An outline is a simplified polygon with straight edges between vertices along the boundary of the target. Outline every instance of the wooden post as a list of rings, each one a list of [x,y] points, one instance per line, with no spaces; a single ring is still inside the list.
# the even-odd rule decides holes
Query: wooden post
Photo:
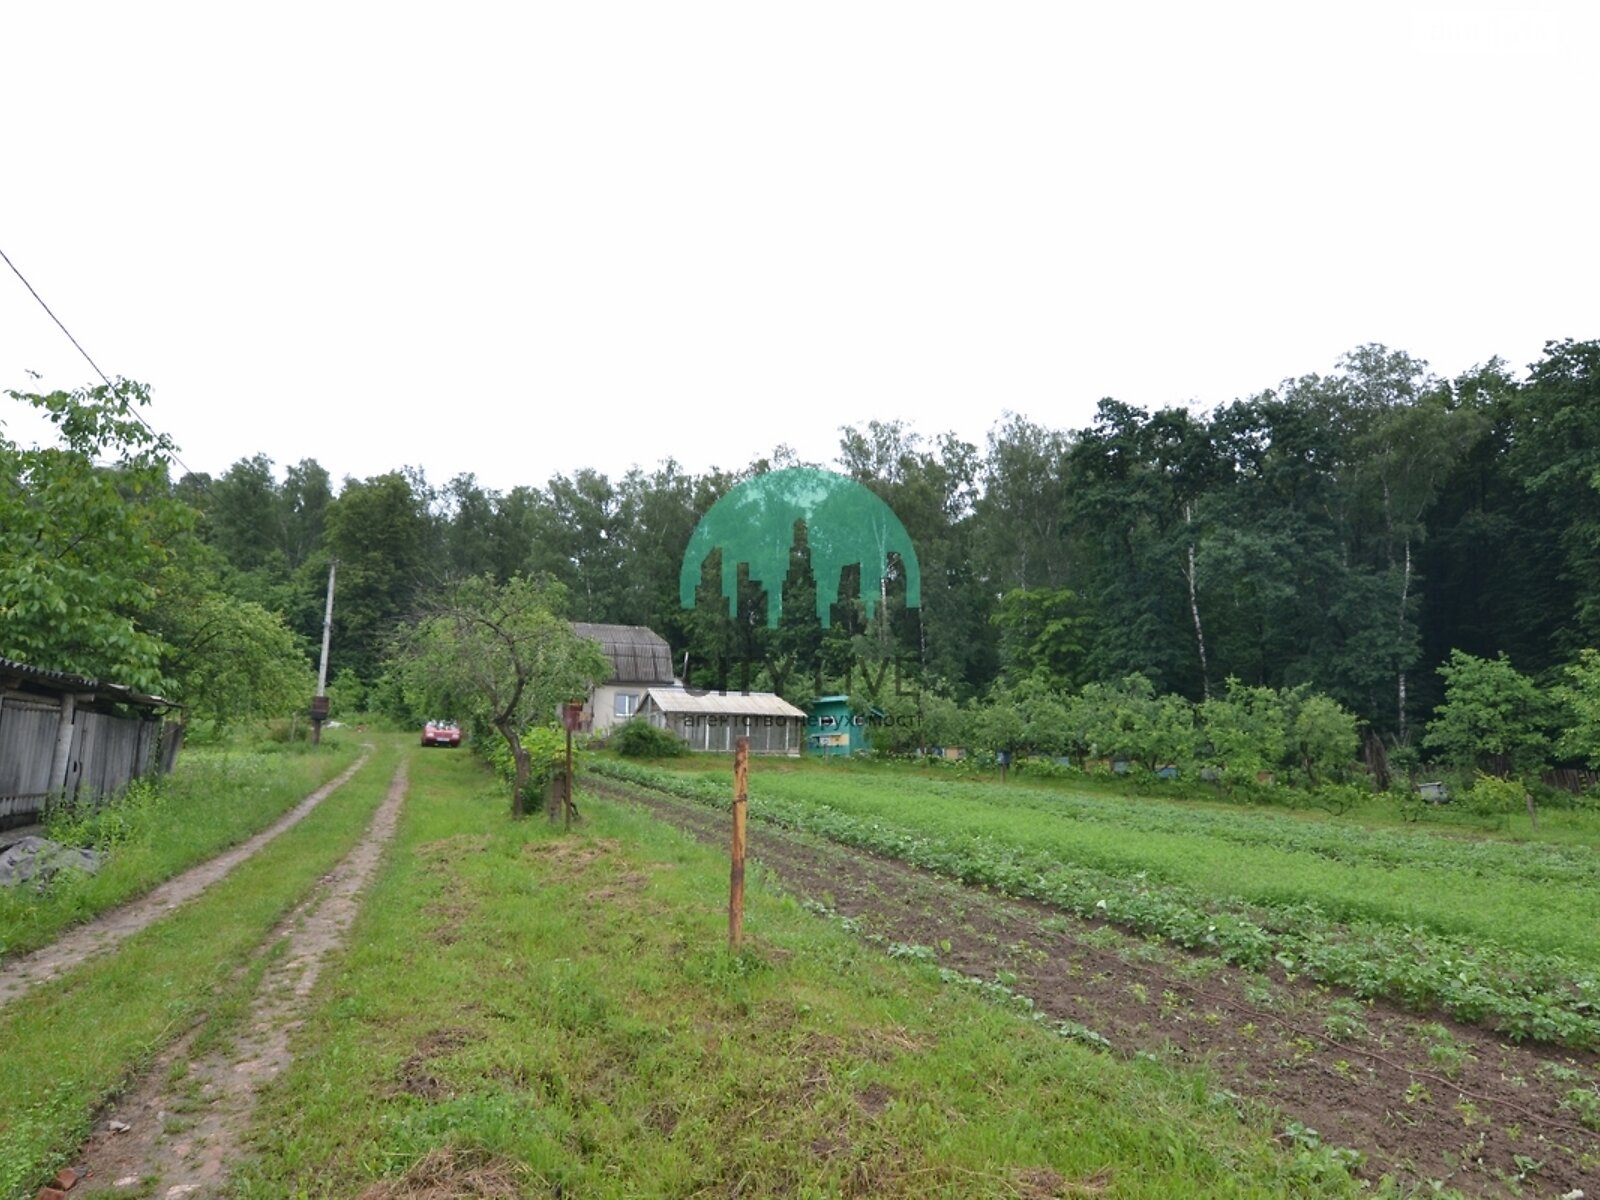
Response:
[[[729,916],[729,948],[731,953],[738,953],[742,946],[746,836],[746,817],[748,786],[748,737],[738,738],[734,764],[734,783]]]
[[[51,763],[48,792],[65,792],[77,697],[71,693],[64,693],[61,699],[61,706],[57,730],[57,736]]]
[[[566,827],[570,828],[572,814],[574,809],[573,794],[574,779],[573,766],[573,738],[572,729],[569,723],[566,729],[566,746],[565,785],[563,795],[564,822]]]

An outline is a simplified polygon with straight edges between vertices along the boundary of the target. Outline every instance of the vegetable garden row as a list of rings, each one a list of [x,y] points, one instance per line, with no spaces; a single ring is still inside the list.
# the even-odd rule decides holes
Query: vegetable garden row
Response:
[[[1019,897],[1044,901],[1082,918],[1103,920],[1250,968],[1280,970],[1348,989],[1361,998],[1380,997],[1486,1024],[1508,1036],[1576,1047],[1600,1047],[1600,953],[1592,934],[1600,925],[1600,890],[1589,849],[1458,841],[1435,836],[1301,823],[1263,815],[1219,813],[1159,802],[1063,795],[925,780],[911,773],[777,771],[756,772],[751,785],[751,815]],[[597,758],[591,770],[714,807],[727,807],[730,791],[724,779]]]

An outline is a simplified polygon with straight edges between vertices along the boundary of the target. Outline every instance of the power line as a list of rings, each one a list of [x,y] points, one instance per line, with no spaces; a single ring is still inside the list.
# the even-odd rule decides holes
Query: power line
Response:
[[[159,442],[162,437],[121,394],[109,378],[54,312],[4,251],[0,248],[0,256],[34,298],[103,381],[114,397],[120,401],[131,415]],[[172,459],[190,475],[196,474],[173,450],[171,454]]]

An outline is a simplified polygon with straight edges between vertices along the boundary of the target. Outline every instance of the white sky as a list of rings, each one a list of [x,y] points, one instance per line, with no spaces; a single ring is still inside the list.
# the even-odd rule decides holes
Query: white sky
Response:
[[[314,456],[338,478],[418,465],[438,484],[466,470],[501,490],[588,465],[613,474],[672,455],[690,468],[739,467],[783,442],[814,460],[832,460],[840,424],[902,418],[929,435],[950,428],[979,443],[1005,409],[1060,428],[1085,424],[1103,394],[1145,405],[1222,402],[1318,370],[1358,343],[1381,340],[1452,375],[1497,354],[1522,369],[1550,338],[1596,336],[1598,5],[1591,3],[755,3],[328,4],[9,4],[0,18],[1,246],[105,370],[152,384],[151,423],[175,435],[187,466],[216,473],[258,451],[281,464]],[[70,387],[91,381],[90,368],[0,263],[0,387]],[[0,399],[10,435],[29,440],[16,404]]]

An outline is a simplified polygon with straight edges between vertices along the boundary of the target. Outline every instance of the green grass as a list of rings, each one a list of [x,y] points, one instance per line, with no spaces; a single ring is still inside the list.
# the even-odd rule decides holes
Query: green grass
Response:
[[[501,790],[465,755],[417,756],[399,842],[363,911],[342,969],[324,974],[316,1010],[295,1040],[295,1064],[275,1086],[255,1126],[259,1157],[245,1165],[234,1189],[242,1198],[342,1197],[422,1169],[462,1182],[469,1172],[497,1171],[530,1194],[605,1196],[773,1195],[984,1196],[1051,1194],[1075,1184],[1106,1197],[1352,1195],[1333,1151],[1280,1152],[1263,1123],[1240,1121],[1229,1098],[1212,1094],[1203,1077],[1112,1059],[939,978],[933,967],[889,959],[752,881],[744,955],[726,952],[727,860],[634,810],[587,795],[583,830],[562,836],[538,819],[510,823]]]
[[[47,945],[68,928],[142,894],[175,875],[222,852],[264,828],[353,761],[359,750],[356,738],[327,740],[319,753],[205,748],[182,751],[175,773],[158,781],[136,784],[125,798],[96,812],[53,814],[46,835],[76,846],[93,846],[111,855],[96,875],[62,872],[41,892],[29,885],[0,889],[0,960]]]
[[[1138,873],[1209,896],[1275,906],[1312,905],[1331,920],[1420,927],[1460,937],[1562,955],[1600,969],[1600,871],[1589,848],[1464,839],[1413,830],[1370,830],[1346,821],[1307,822],[1276,810],[1225,810],[1148,797],[1085,794],[1060,784],[1017,788],[997,783],[944,779],[911,769],[830,765],[822,769],[785,769],[789,764],[757,764],[752,774],[752,794],[784,798],[942,838],[991,840],[1056,860],[1121,875]],[[726,776],[727,763],[693,763],[702,772]]]
[[[114,951],[0,1009],[0,1198],[27,1197],[70,1156],[88,1133],[94,1112],[167,1044],[207,1014],[240,1009],[239,994],[248,988],[250,962],[277,921],[358,841],[386,790],[407,738],[383,737],[378,751],[359,773],[305,818],[196,900],[124,942]],[[210,797],[213,804],[226,807],[233,797],[223,792]]]
[[[1387,997],[1422,1011],[1439,1009],[1467,1021],[1490,1021],[1508,1036],[1585,1047],[1600,1045],[1600,976],[1592,958],[1546,951],[1517,937],[1527,892],[1536,892],[1553,910],[1582,911],[1596,899],[1588,850],[1487,844],[1276,821],[1269,815],[1187,810],[1183,805],[1027,792],[882,773],[820,773],[778,766],[752,775],[751,815],[915,864],[965,882],[1043,901],[1083,918],[1102,919],[1255,969],[1281,968],[1349,989],[1362,998]],[[711,772],[652,770],[605,757],[591,768],[725,809],[730,781]],[[1429,878],[1454,896],[1477,924],[1465,924],[1436,909],[1424,914],[1395,908],[1392,894],[1404,887],[1422,901]],[[1352,895],[1350,879],[1361,880],[1368,892]]]

